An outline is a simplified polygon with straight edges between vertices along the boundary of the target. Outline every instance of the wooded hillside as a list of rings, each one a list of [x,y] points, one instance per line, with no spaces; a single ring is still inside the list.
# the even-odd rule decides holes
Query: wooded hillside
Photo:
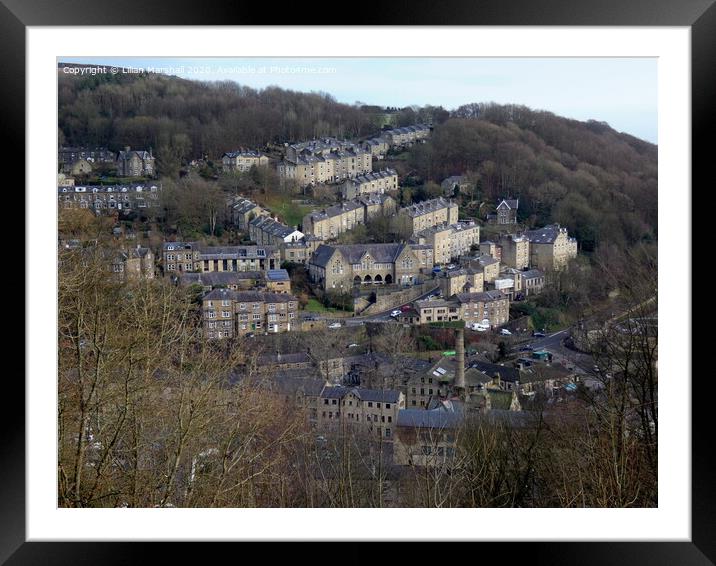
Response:
[[[437,183],[451,175],[468,175],[473,184],[473,206],[508,196],[520,198],[519,219],[530,227],[559,221],[579,239],[582,251],[594,251],[601,242],[621,246],[657,240],[657,146],[616,131],[601,121],[582,122],[519,106],[474,103],[449,112],[440,107],[412,107],[399,110],[339,103],[327,93],[302,93],[271,87],[260,91],[230,82],[203,83],[161,75],[102,75],[78,77],[59,74],[59,135],[61,144],[90,146],[154,148],[160,174],[177,171],[180,163],[207,155],[212,159],[241,146],[260,148],[269,143],[293,142],[323,136],[354,138],[377,135],[389,114],[395,125],[432,121],[434,128],[430,141],[390,158],[379,166],[393,165],[404,178],[410,176],[422,184]],[[480,217],[484,209],[466,209]]]

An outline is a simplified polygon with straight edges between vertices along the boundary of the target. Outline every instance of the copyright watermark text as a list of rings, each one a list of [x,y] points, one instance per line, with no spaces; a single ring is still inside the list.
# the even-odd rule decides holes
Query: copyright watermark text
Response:
[[[150,73],[185,76],[192,75],[230,76],[235,75],[299,75],[322,74],[335,74],[338,70],[334,67],[295,65],[192,65],[166,66],[148,66],[144,67],[134,66],[88,65],[63,65],[61,69],[62,74],[82,76],[106,74],[119,75],[133,75]]]

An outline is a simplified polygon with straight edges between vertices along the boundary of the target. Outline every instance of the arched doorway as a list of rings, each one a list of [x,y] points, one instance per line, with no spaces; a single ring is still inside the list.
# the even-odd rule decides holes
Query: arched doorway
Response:
[[[392,284],[392,276],[389,274],[388,273],[385,277],[385,284],[388,285]]]
[[[361,281],[361,280],[360,276],[355,276],[353,280],[353,284],[357,286],[358,285],[360,285]]]
[[[384,282],[380,274],[378,274],[377,276],[376,274],[374,281],[376,284]]]
[[[370,275],[366,275],[364,278],[363,282],[366,284],[372,283],[372,279]]]

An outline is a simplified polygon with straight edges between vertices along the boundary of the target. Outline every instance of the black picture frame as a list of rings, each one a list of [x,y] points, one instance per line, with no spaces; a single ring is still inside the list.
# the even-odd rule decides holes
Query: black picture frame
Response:
[[[630,0],[498,0],[437,2],[424,0],[399,0],[386,5],[374,4],[371,10],[356,11],[351,25],[506,25],[595,26],[688,26],[692,35],[692,178],[705,180],[711,155],[705,137],[715,129],[709,110],[716,98],[716,7],[713,0],[653,0],[647,3]],[[264,3],[248,2],[238,10],[229,10],[222,3],[204,0],[200,5],[184,0],[161,3],[129,0],[119,3],[103,0],[0,0],[0,43],[3,47],[2,130],[10,148],[25,147],[25,35],[27,26],[106,25],[292,25],[315,24],[298,10],[268,10]],[[0,468],[0,564],[122,564],[208,562],[229,549],[223,544],[25,542],[25,467],[24,384],[9,371],[5,380],[5,408],[0,412],[3,459]],[[692,537],[690,542],[578,542],[484,543],[475,558],[484,560],[493,553],[510,562],[597,565],[611,564],[704,565],[716,562],[716,470],[710,460],[710,395],[692,396]],[[376,559],[368,543],[353,543],[355,550],[343,549],[347,560],[358,564]],[[425,561],[432,547],[445,557],[443,545],[413,545]],[[685,360],[682,380],[691,379],[691,360]],[[400,552],[400,560],[405,560],[407,549]],[[379,559],[390,560],[388,555],[381,554]]]

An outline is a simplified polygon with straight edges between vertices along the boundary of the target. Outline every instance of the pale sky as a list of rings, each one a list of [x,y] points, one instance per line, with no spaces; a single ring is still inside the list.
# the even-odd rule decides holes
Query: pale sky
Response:
[[[288,89],[307,92],[316,91],[329,93],[342,103],[360,102],[382,106],[439,105],[451,110],[470,102],[514,103],[580,120],[592,119],[609,123],[613,128],[651,142],[657,143],[657,58],[279,58],[194,58],[60,57],[59,61],[114,66],[146,69],[163,68],[163,72],[189,79],[206,81],[229,80],[258,89],[273,85]]]

